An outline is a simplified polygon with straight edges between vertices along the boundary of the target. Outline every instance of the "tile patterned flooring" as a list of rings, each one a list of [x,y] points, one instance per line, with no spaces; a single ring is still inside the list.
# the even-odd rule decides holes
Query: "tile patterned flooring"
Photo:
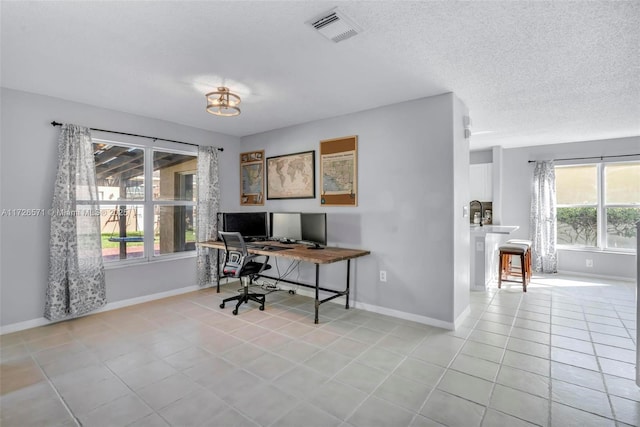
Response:
[[[635,284],[555,276],[535,277],[526,294],[516,285],[471,294],[471,314],[456,332],[332,304],[321,306],[321,324],[313,325],[311,298],[280,292],[270,293],[264,313],[251,304],[242,307],[239,316],[231,316],[231,308],[219,309],[220,299],[239,289],[237,284],[226,285],[221,295],[210,289],[1,336],[0,423],[3,427],[18,426],[278,426],[394,427],[461,426],[627,426],[640,424],[640,389],[635,384]]]

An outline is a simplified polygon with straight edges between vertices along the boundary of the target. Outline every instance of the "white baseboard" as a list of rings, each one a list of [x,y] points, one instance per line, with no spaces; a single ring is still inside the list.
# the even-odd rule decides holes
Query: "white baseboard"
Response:
[[[85,316],[113,310],[129,306],[160,299],[191,292],[201,289],[203,289],[196,285],[186,287],[144,296],[114,302],[106,304],[105,306],[86,314]],[[56,321],[50,321],[43,317],[7,325],[5,326],[0,326],[0,335],[16,332],[28,329],[60,322],[68,319]]]
[[[414,314],[379,306],[360,302],[353,300],[349,307],[361,309],[367,311],[385,315],[428,325],[452,330],[463,321],[470,312],[470,306],[458,317],[455,322],[446,322],[441,320]],[[314,298],[315,294],[315,290],[300,289],[300,286],[296,289],[295,285],[291,286],[281,285],[281,289],[295,289],[297,294]],[[344,306],[346,302],[345,297],[339,297],[329,302]]]
[[[16,332],[37,327],[52,324],[57,322],[52,322],[43,317],[39,318],[30,320],[16,323],[0,327],[0,335]]]
[[[622,276],[602,275],[579,272],[570,271],[558,270],[557,274],[572,277],[570,276],[581,277],[599,279],[628,282],[635,282],[635,278],[631,277]]]
[[[471,312],[471,308],[469,304],[464,311],[455,319],[454,324],[454,330],[456,329],[464,322]]]
[[[142,296],[110,303],[91,313],[98,313],[108,311],[142,303],[160,299],[178,295],[203,289],[205,289],[195,285],[184,287],[154,294]]]
[[[353,307],[372,312],[411,321],[445,329],[454,330],[455,326],[453,322],[447,322],[429,317],[401,311],[360,302],[355,302]]]
[[[470,306],[453,322],[447,322],[429,317],[378,306],[357,301],[353,301],[351,305],[352,307],[372,312],[441,328],[453,330],[463,322],[470,312]],[[87,314],[88,315],[100,313],[155,300],[195,291],[202,288],[194,285],[173,290],[119,301],[110,303],[99,309]],[[0,327],[0,335],[21,331],[23,330],[56,323],[48,320],[43,317]],[[302,289],[299,287],[283,285],[280,287],[286,290],[291,289],[295,289],[297,294],[314,298],[316,293],[312,290]],[[346,301],[344,296],[329,301],[333,303],[344,305]]]

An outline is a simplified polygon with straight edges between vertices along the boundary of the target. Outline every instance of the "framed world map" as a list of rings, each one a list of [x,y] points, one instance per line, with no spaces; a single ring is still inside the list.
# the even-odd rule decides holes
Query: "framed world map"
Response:
[[[271,157],[267,158],[267,199],[285,199],[308,198],[315,198],[315,151],[310,151]]]

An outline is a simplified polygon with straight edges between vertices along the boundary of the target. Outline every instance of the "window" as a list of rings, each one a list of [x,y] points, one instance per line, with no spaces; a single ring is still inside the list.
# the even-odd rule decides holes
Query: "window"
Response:
[[[636,222],[640,221],[640,162],[626,162],[624,163],[602,163],[572,166],[556,166],[557,224],[558,245],[566,247],[574,247],[629,251],[635,250]]]
[[[557,229],[557,244],[562,245],[570,245],[590,247],[597,247],[597,218],[598,192],[597,165],[582,165],[569,167],[556,167]]]
[[[604,218],[606,226],[606,236],[605,243],[607,248],[614,248],[633,249],[635,244],[636,230],[636,224],[640,219],[640,163],[606,164],[604,172],[605,195],[604,208],[605,213]]]
[[[94,144],[94,155],[101,213],[102,256],[105,262],[121,262],[125,260],[148,260],[173,254],[195,250],[195,216],[197,155],[193,153],[133,146],[97,140]]]

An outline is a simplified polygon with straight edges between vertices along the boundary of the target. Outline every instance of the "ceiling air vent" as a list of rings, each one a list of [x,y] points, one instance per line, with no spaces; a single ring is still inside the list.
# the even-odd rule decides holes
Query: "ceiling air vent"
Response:
[[[307,22],[310,25],[316,29],[320,34],[336,43],[352,37],[363,31],[362,28],[336,8],[335,8]]]

